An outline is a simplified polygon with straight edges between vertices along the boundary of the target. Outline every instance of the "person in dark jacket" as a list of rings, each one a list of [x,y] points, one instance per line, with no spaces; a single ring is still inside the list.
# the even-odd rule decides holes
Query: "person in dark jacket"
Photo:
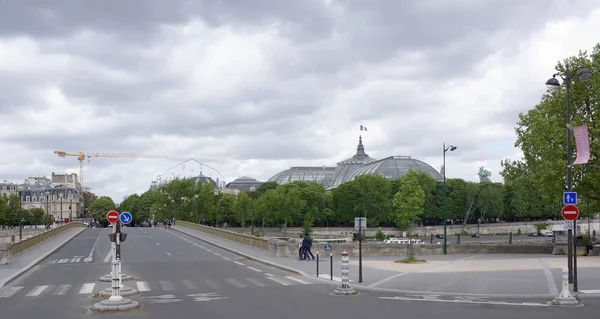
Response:
[[[309,254],[312,258],[312,260],[315,260],[315,258],[311,251],[312,243],[312,239],[308,236],[310,235],[305,235],[303,240],[304,254],[303,259],[310,260],[308,257]]]

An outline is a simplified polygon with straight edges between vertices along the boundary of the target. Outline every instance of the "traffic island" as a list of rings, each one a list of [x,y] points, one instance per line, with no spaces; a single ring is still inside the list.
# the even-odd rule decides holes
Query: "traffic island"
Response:
[[[98,280],[102,282],[111,282],[112,280],[112,275],[110,274],[106,274],[106,275],[99,277]],[[133,279],[134,278],[130,276],[122,273],[121,275],[120,273],[121,281],[125,281]]]
[[[139,307],[140,306],[139,302],[130,299],[124,298],[119,299],[121,300],[112,300],[109,298],[94,304],[91,308],[91,310],[96,311],[122,311],[131,310]]]
[[[124,296],[130,296],[135,295],[140,293],[137,289],[126,286],[124,286],[119,288],[119,295]],[[113,292],[113,288],[107,288],[98,292],[98,295],[102,297],[108,297],[112,296]]]

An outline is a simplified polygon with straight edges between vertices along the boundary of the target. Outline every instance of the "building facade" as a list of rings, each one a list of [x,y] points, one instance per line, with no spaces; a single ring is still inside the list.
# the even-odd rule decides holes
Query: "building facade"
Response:
[[[68,219],[72,220],[76,218],[83,217],[84,209],[83,192],[77,178],[77,174],[55,174],[53,171],[51,179],[44,177],[30,177],[24,180],[23,184],[8,183],[7,180],[0,184],[0,196],[19,195],[19,190],[21,190],[21,204],[23,209],[42,208],[46,214],[51,216],[57,221]]]

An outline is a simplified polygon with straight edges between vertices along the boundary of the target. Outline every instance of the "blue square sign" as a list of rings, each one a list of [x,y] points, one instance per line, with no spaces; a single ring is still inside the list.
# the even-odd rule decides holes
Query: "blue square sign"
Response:
[[[563,195],[563,204],[566,205],[573,204],[571,205],[576,205],[577,203],[577,193],[575,192],[564,192]]]

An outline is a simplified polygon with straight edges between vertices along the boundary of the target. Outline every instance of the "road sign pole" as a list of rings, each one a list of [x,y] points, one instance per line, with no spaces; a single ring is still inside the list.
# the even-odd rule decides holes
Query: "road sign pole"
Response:
[[[573,281],[573,231],[572,229],[568,229],[568,239],[567,237],[568,245],[568,279],[570,291],[572,289]]]
[[[362,273],[362,218],[359,218],[359,228],[358,232],[359,236],[359,283],[361,283],[363,282]]]
[[[577,268],[577,236],[578,238],[577,229],[577,221],[575,218],[573,221],[573,232],[572,230],[573,243],[573,291],[576,292],[578,291]]]

